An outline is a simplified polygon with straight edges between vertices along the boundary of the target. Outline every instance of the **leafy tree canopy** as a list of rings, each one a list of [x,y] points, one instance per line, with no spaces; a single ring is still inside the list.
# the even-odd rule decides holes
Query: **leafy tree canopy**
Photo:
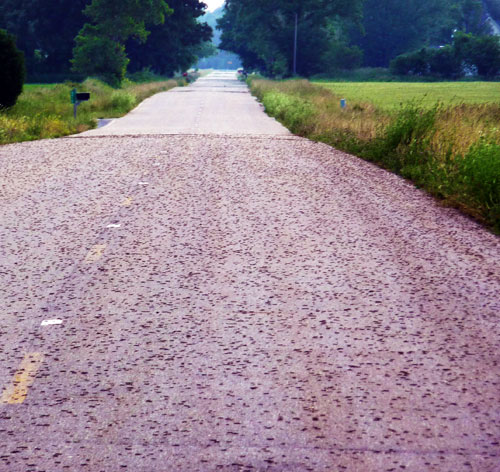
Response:
[[[74,38],[85,22],[85,17],[82,11],[91,0],[1,0],[0,5],[0,28],[4,28],[17,37],[17,46],[24,52],[28,74],[41,73],[63,73],[69,70]]]
[[[76,45],[73,51],[73,70],[86,74],[99,76],[113,85],[117,85],[124,79],[129,61],[125,49],[125,41],[132,37],[143,43],[147,40],[149,32],[145,27],[151,24],[156,25],[164,23],[166,15],[172,14],[173,10],[162,0],[92,0],[92,3],[85,8],[84,13],[92,20],[92,24],[85,24],[75,39]]]
[[[470,33],[457,32],[454,36],[453,44],[438,48],[423,48],[418,51],[401,55],[391,61],[391,71],[399,75],[434,76],[455,79],[461,77],[467,72],[475,72],[479,75],[486,78],[494,78],[500,71],[500,38],[496,36],[477,36]]]
[[[365,0],[363,11],[363,25],[364,33],[353,32],[355,43],[359,45],[365,53],[365,62],[367,66],[383,67],[387,66],[392,58],[408,51],[412,51],[427,45],[443,45],[451,42],[454,30],[460,30],[476,34],[486,34],[489,28],[485,21],[482,1],[478,0],[404,0]]]
[[[145,25],[156,25],[164,23],[166,15],[171,15],[173,11],[164,0],[92,0],[92,3],[85,8],[84,12],[99,29],[102,35],[106,36],[116,41],[125,41],[130,37],[134,37],[143,42],[147,40],[148,32]]]
[[[324,56],[329,50],[331,43],[330,21],[339,17],[352,19],[358,21],[361,17],[362,0],[255,0],[251,2],[244,0],[226,0],[225,14],[217,23],[222,32],[220,48],[237,53],[241,57],[245,67],[258,69],[270,75],[290,75],[293,67],[293,49],[296,18],[298,23],[298,39],[297,72],[305,76],[320,72],[324,67],[322,63]]]
[[[170,75],[177,71],[188,69],[197,60],[197,56],[202,53],[201,45],[212,38],[212,29],[205,23],[197,21],[203,15],[206,7],[204,3],[198,0],[169,0],[169,5],[173,10],[173,14],[167,17],[163,24],[154,25],[150,29],[150,33],[145,43],[141,43],[140,39],[132,38],[126,43],[126,48],[130,61],[130,71],[137,71],[145,68],[149,68],[157,73]]]

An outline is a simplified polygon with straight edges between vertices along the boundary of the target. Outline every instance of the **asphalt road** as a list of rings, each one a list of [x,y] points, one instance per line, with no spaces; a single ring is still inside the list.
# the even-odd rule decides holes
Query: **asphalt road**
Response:
[[[405,181],[356,158],[292,135],[266,115],[232,74],[218,73],[198,81],[194,86],[154,96],[125,118],[75,137],[4,146],[0,148],[0,395],[0,472],[55,471],[151,472],[182,471],[415,471],[500,471],[499,346],[500,240],[455,210],[444,208]]]

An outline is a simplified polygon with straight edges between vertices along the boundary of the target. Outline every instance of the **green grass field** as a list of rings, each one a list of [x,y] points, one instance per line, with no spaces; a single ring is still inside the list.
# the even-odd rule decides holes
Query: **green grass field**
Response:
[[[23,89],[24,92],[32,90],[41,89],[45,88],[50,89],[56,87],[57,84],[24,84]]]
[[[467,104],[500,103],[500,82],[449,82],[427,83],[395,82],[332,82],[319,81],[315,83],[328,89],[338,96],[356,102],[370,102],[382,109],[391,110],[399,108],[401,104],[415,99],[418,104],[424,107],[432,107],[439,101],[446,105],[455,105],[463,103]]]

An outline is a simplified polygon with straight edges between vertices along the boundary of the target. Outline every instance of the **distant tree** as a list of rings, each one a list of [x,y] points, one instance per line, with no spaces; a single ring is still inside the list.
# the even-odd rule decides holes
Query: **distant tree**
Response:
[[[207,23],[213,30],[213,41],[216,46],[220,45],[221,37],[221,31],[217,27],[217,20],[221,18],[224,14],[224,7],[220,7],[212,12],[206,12],[202,18],[203,22]]]
[[[429,75],[430,71],[429,62],[429,53],[424,47],[420,50],[415,52],[400,55],[391,61],[390,65],[390,69],[393,74],[400,75],[409,75],[422,76]]]
[[[216,46],[210,41],[205,41],[198,46],[193,49],[193,51],[198,59],[207,58],[215,56],[218,52],[218,50]]]
[[[480,37],[470,34],[459,32],[455,35],[454,42],[454,46],[456,53],[461,59],[465,65],[476,68],[479,75],[488,78],[494,77],[500,73],[500,38],[497,36],[484,36]]]
[[[354,41],[364,52],[365,64],[374,67],[386,67],[393,58],[405,52],[417,49],[429,43],[439,30],[444,18],[448,18],[450,5],[444,0],[365,0],[363,18],[364,33],[353,32]],[[448,34],[451,39],[452,28]]]
[[[239,54],[245,67],[249,69],[258,69],[270,75],[291,75],[293,68],[293,49],[296,19],[298,24],[297,71],[299,75],[307,76],[324,71],[323,57],[329,51],[331,36],[328,28],[330,20],[338,17],[360,19],[362,0],[255,0],[251,2],[244,0],[226,0],[225,13],[218,23],[222,32],[220,48]]]
[[[457,5],[459,9],[458,26],[457,24],[458,29],[466,33],[471,33],[477,35],[483,35],[490,32],[490,28],[484,20],[484,13],[483,2],[480,0],[461,0]]]
[[[349,46],[344,40],[332,40],[329,45],[328,49],[322,57],[322,73],[334,73],[340,70],[349,70],[359,68],[363,61],[363,52],[358,46]]]
[[[76,45],[73,51],[74,57],[72,61],[74,70],[90,75],[97,74],[114,85],[120,83],[124,77],[128,61],[125,51],[125,42],[132,37],[143,43],[148,39],[149,31],[145,28],[149,25],[161,24],[172,11],[164,0],[92,0],[92,3],[85,8],[84,14],[91,19],[92,24],[85,24],[75,40]]]
[[[171,75],[177,71],[186,70],[194,64],[203,52],[202,45],[212,38],[212,29],[205,23],[198,21],[203,15],[206,8],[205,4],[198,0],[169,0],[168,4],[173,10],[173,14],[167,17],[164,23],[151,26],[149,35],[145,43],[132,37],[126,44],[126,50],[131,62],[129,67],[131,71],[138,71],[147,67],[160,74]]]
[[[476,70],[478,75],[491,79],[500,73],[500,38],[495,36],[476,36],[470,33],[456,32],[453,43],[438,49],[428,49],[424,48],[416,52],[400,55],[392,61],[390,66],[393,73],[399,75],[432,75],[444,78],[456,78],[464,74],[465,69]]]
[[[22,93],[25,76],[24,54],[16,48],[15,37],[0,28],[0,63],[2,66],[0,70],[0,107],[11,107],[16,103],[18,96]]]
[[[462,62],[455,48],[451,45],[447,45],[441,48],[428,50],[428,57],[429,73],[440,78],[455,79],[459,78],[463,73]]]
[[[236,69],[242,66],[240,59],[236,54],[227,51],[223,51],[218,48],[221,41],[221,31],[217,27],[217,20],[223,16],[224,12],[224,7],[220,7],[212,12],[206,12],[203,17],[200,18],[200,21],[205,23],[213,29],[213,35],[211,43],[216,49],[215,54],[208,56],[204,52],[195,54],[200,58],[195,67],[205,69]]]

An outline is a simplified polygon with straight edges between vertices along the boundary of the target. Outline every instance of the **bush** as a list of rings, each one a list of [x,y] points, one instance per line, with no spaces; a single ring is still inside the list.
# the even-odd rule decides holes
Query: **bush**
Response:
[[[490,219],[497,222],[497,229],[500,229],[500,145],[486,140],[482,140],[471,147],[468,152],[459,163],[459,184],[464,187],[466,192],[471,199],[479,202],[486,207]]]
[[[268,113],[286,124],[294,133],[303,133],[309,127],[311,119],[314,113],[313,106],[307,100],[291,96],[284,93],[276,92],[269,92],[264,98],[263,103]]]
[[[121,111],[122,110],[125,112],[131,109],[136,105],[137,101],[136,97],[131,93],[126,91],[120,90],[116,90],[112,92],[110,101],[113,108],[115,108]]]
[[[416,75],[420,76],[431,75],[443,78],[457,78],[463,75],[466,69],[477,72],[478,75],[488,78],[494,78],[500,71],[500,38],[496,36],[477,36],[457,31],[452,45],[448,45],[438,49],[422,49],[416,52],[401,55],[391,61],[390,70],[394,75]]]
[[[489,78],[492,78],[500,72],[500,38],[496,36],[488,36],[480,37],[459,32],[455,36],[453,46],[457,54],[467,66],[476,68],[479,75]]]
[[[394,59],[390,64],[390,71],[396,75],[416,75],[420,76],[429,74],[429,55],[426,49],[424,48],[419,51],[401,55]]]
[[[288,61],[283,56],[279,55],[270,65],[270,69],[272,77],[277,77],[281,78],[287,75],[289,68]]]
[[[131,73],[127,73],[127,78],[136,83],[145,83],[163,80],[163,77],[159,75],[152,71],[150,67],[146,67],[141,70]]]
[[[430,73],[441,78],[457,78],[461,76],[462,72],[462,66],[460,58],[457,55],[453,47],[448,45],[439,49],[429,50],[428,53],[428,61]]]
[[[355,46],[351,47],[341,41],[333,43],[323,57],[324,70],[333,72],[337,70],[352,70],[360,67],[363,60],[363,52],[359,47]]]
[[[0,62],[1,66],[0,73],[0,107],[12,107],[16,103],[18,96],[22,93],[25,77],[25,71],[24,54],[17,49],[14,37],[5,31],[0,29]]]
[[[433,109],[425,109],[421,107],[415,102],[409,102],[403,106],[395,116],[393,120],[386,129],[380,141],[380,145],[377,150],[378,160],[388,167],[392,171],[399,173],[408,178],[414,178],[413,174],[415,166],[420,166],[428,160],[429,156],[429,142],[432,137],[437,113],[441,106],[438,103]]]

